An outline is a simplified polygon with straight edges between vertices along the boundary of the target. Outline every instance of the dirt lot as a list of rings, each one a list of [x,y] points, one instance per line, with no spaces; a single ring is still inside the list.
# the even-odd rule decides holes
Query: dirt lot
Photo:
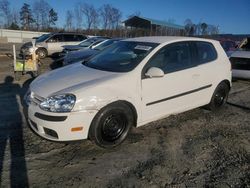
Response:
[[[85,141],[70,143],[55,143],[44,140],[32,133],[23,117],[21,100],[31,80],[31,75],[26,75],[18,82],[13,81],[9,76],[13,76],[11,64],[12,60],[6,57],[0,57],[0,166],[0,187],[97,187],[250,187],[250,81],[238,81],[233,83],[233,87],[229,99],[229,103],[220,112],[214,113],[201,109],[196,109],[152,123],[138,129],[134,128],[126,141],[119,147],[112,150],[105,150],[97,147],[89,141]],[[59,66],[48,59],[44,60],[42,66],[43,72]]]

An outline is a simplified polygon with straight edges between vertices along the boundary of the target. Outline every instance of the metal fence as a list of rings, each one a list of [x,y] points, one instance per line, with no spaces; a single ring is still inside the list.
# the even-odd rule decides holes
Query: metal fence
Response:
[[[45,32],[40,32],[28,31],[14,30],[0,29],[0,41],[4,42],[21,43],[26,42],[32,39],[33,37],[37,37],[43,35],[41,34],[45,34]]]

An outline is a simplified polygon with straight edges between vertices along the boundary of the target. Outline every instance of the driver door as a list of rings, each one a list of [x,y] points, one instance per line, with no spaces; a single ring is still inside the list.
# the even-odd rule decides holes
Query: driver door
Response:
[[[64,49],[63,48],[62,46],[66,44],[64,41],[64,38],[62,34],[57,34],[53,36],[47,41],[48,49],[49,54],[52,54],[60,52]]]
[[[141,86],[142,92],[142,118],[143,122],[153,121],[159,118],[172,114],[181,112],[187,110],[191,108],[199,103],[199,92],[195,92],[202,87],[201,78],[197,68],[192,62],[192,51],[189,42],[179,42],[177,43],[170,44],[160,49],[148,62],[143,69],[142,74]],[[143,75],[152,67],[157,67],[163,70],[164,76],[161,77],[149,78]]]

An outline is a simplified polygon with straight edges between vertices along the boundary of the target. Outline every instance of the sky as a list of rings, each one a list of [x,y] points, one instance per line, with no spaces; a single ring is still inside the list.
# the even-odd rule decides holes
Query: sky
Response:
[[[59,19],[57,23],[60,27],[63,27],[65,22],[65,15],[67,10],[73,10],[75,6],[79,2],[83,2],[87,3],[92,4],[97,8],[101,7],[104,4],[111,4],[115,7],[121,10],[123,16],[122,20],[126,20],[127,16],[132,14],[136,12],[140,12],[141,16],[149,18],[161,20],[166,21],[170,19],[175,21],[175,23],[180,25],[184,25],[184,21],[188,18],[192,20],[193,23],[204,22],[211,24],[216,26],[219,25],[220,33],[245,34],[250,34],[250,0],[87,0],[46,0],[58,13]],[[11,6],[16,8],[19,10],[24,2],[32,5],[35,0],[10,0]]]

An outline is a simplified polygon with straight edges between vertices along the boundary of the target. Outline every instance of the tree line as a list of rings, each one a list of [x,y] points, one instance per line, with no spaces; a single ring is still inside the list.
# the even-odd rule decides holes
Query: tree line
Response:
[[[55,27],[58,20],[58,14],[51,6],[46,0],[37,0],[31,5],[25,2],[19,11],[15,9],[11,9],[11,5],[9,0],[0,0],[0,14],[1,18],[0,23],[1,27],[11,29],[35,30],[40,31],[48,31],[61,28]],[[68,31],[80,30],[84,28],[87,30],[96,29],[100,28],[105,30],[108,29],[116,29],[120,26],[122,15],[121,11],[109,4],[103,4],[100,8],[96,8],[91,4],[81,2],[77,2],[72,10],[67,10],[66,13],[64,29]]]
[[[196,23],[198,24],[193,23],[191,19],[187,19],[184,21],[185,31],[186,35],[190,36],[201,35],[210,35],[219,34],[219,26],[217,25],[218,26],[207,24],[206,22],[202,22]]]
[[[9,0],[0,0],[0,24],[1,28],[16,29],[39,31],[77,31],[79,32],[84,31],[90,34],[106,34],[111,31],[111,36],[115,33],[120,36],[118,32],[122,32],[128,34],[128,32],[121,26],[122,12],[110,4],[104,4],[100,7],[95,7],[94,5],[80,1],[74,4],[71,9],[66,10],[65,19],[64,23],[63,28],[58,27],[57,23],[58,21],[58,14],[52,6],[45,0],[37,0],[33,2],[33,4],[24,3],[19,10],[12,8]],[[184,34],[190,36],[198,35],[202,35],[219,34],[219,26],[210,25],[204,22],[195,24],[189,19],[184,20]],[[133,28],[128,31],[136,36],[140,35],[140,33],[148,33],[140,30],[143,29],[133,29]],[[136,11],[134,14],[127,16],[128,18],[134,16],[140,16],[140,12]],[[176,21],[172,19],[170,22],[174,23]],[[139,33],[136,34],[137,30]]]

